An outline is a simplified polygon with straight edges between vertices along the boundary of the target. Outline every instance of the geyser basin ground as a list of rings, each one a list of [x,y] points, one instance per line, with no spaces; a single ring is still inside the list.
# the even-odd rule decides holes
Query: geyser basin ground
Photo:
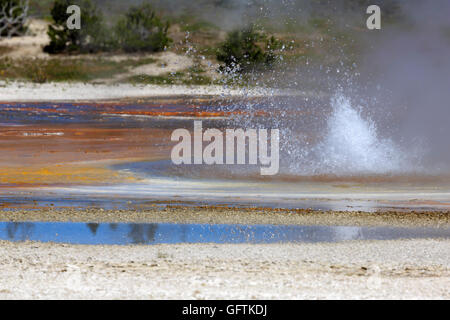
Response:
[[[416,240],[376,241],[346,241],[337,243],[257,244],[180,244],[115,246],[103,245],[75,245],[48,243],[0,241],[0,264],[2,268],[0,298],[65,299],[69,298],[93,299],[97,298],[117,299],[348,299],[449,299],[450,269],[448,240]]]
[[[309,208],[325,210],[352,210],[375,211],[381,209],[448,210],[450,203],[450,171],[436,171],[434,167],[414,167],[409,156],[388,136],[383,136],[383,122],[378,122],[363,114],[344,97],[316,98],[296,96],[297,97],[210,98],[188,97],[143,99],[138,102],[121,101],[62,103],[1,103],[0,108],[0,148],[0,196],[4,208],[36,208],[48,206],[67,207],[144,208],[151,202],[222,205],[239,206],[262,206],[280,208]],[[277,127],[282,128],[280,157],[281,167],[279,175],[267,178],[261,177],[256,166],[174,166],[170,160],[171,143],[170,134],[177,128],[192,128],[194,119],[201,119],[206,127],[220,128],[235,127]]]
[[[219,103],[186,97],[179,99],[154,99],[140,103],[119,102],[74,104],[43,103],[5,104],[0,107],[0,165],[0,200],[3,209],[0,214],[4,239],[0,246],[0,298],[160,298],[261,299],[334,298],[449,298],[450,273],[449,268],[449,178],[442,174],[384,174],[374,169],[367,175],[344,173],[336,177],[332,172],[315,175],[308,171],[285,171],[274,180],[261,179],[250,167],[233,170],[199,167],[170,167],[170,134],[175,128],[192,126],[193,119],[201,119],[212,127],[225,127],[233,117],[252,114],[254,120],[266,126],[269,118],[263,104],[249,111],[243,103]],[[320,147],[313,152],[320,155],[341,138],[351,138],[342,130],[327,130],[330,123],[334,129],[345,128],[348,118],[359,121],[357,139],[350,139],[331,162],[325,163],[329,169],[343,169],[333,165],[340,161],[352,170],[361,170],[354,162],[364,156],[360,151],[380,141],[371,124],[357,113],[345,108],[333,117],[333,108],[317,108],[299,100],[286,110],[280,108],[278,115],[288,110],[287,126],[302,129],[293,136],[301,144],[306,141]],[[377,169],[389,144],[374,149],[378,161],[365,160],[362,168]],[[201,234],[209,243],[155,244],[164,240],[186,242],[191,235],[197,243]],[[234,240],[247,241],[249,234],[262,243],[222,243]],[[288,148],[295,156],[286,158],[292,165],[302,154]],[[323,211],[301,209],[283,210],[278,208],[315,208]],[[312,239],[333,242],[304,243]],[[75,245],[77,241],[97,245]],[[65,243],[44,243],[38,241],[60,241]],[[370,240],[380,235],[383,240]],[[440,239],[421,239],[436,236]]]

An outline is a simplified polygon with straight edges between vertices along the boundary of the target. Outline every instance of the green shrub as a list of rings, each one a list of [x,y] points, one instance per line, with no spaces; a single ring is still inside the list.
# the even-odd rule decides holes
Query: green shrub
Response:
[[[224,62],[226,68],[230,71],[244,72],[254,70],[258,68],[270,66],[275,60],[275,56],[274,52],[279,45],[273,36],[269,38],[263,33],[257,31],[253,25],[251,25],[243,29],[229,32],[225,41],[220,46],[217,52],[216,56],[219,61]]]
[[[50,38],[50,44],[44,47],[44,51],[52,54],[66,52],[93,52],[107,50],[111,45],[111,41],[108,36],[106,29],[103,24],[101,14],[95,5],[89,0],[56,0],[51,10],[51,15],[54,23],[48,26],[48,34]],[[74,4],[78,5],[81,9],[81,30],[70,30],[67,26],[67,20],[70,15],[66,13],[67,8]]]
[[[167,35],[169,24],[160,19],[150,5],[146,4],[139,7],[131,7],[124,17],[118,21],[112,32],[108,31],[103,22],[102,14],[90,0],[55,0],[51,13],[53,24],[48,27],[48,34],[51,40],[49,45],[44,48],[45,52],[52,53],[77,52],[81,53],[120,50],[127,52],[156,52],[162,50],[172,41]],[[67,20],[70,16],[66,12],[68,6],[74,4],[80,6],[81,10],[81,30],[69,30],[67,26]]]
[[[148,4],[144,4],[139,7],[131,7],[123,19],[118,22],[116,28],[116,35],[119,47],[127,52],[155,52],[162,51],[171,41],[167,34],[169,26],[169,22],[163,22],[160,17],[158,17],[152,7]]]
[[[18,0],[0,0],[0,38],[2,37],[19,36],[24,34],[27,29],[25,25],[26,19],[28,12],[28,3]],[[5,18],[14,21],[11,23],[6,23]],[[11,11],[14,7],[15,9]]]

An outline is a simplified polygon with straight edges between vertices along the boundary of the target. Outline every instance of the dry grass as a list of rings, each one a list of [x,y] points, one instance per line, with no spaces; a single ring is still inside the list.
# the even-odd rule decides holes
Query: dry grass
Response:
[[[25,80],[40,83],[55,81],[78,81],[87,82],[101,78],[108,78],[120,73],[126,72],[128,68],[155,62],[155,60],[150,58],[137,59],[133,59],[122,61],[113,61],[101,58],[97,59],[80,58],[76,59],[63,59],[59,58],[45,59],[25,59],[13,60],[8,58],[4,58],[0,60],[0,75],[3,79],[14,80]]]

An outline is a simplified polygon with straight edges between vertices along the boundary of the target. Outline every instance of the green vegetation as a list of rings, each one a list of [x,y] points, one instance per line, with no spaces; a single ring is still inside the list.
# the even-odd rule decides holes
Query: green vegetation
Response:
[[[53,20],[53,24],[48,26],[48,34],[51,40],[49,45],[44,47],[44,51],[52,54],[66,52],[94,52],[103,51],[108,48],[107,32],[103,23],[103,18],[98,9],[94,6],[90,0],[56,0],[51,10],[51,15]],[[66,12],[67,8],[73,4],[79,5],[82,13],[82,28],[79,30],[70,30],[67,26],[67,20],[69,16]]]
[[[126,52],[156,52],[161,51],[168,46],[171,40],[168,36],[169,22],[163,22],[160,17],[158,17],[152,7],[148,4],[144,4],[139,7],[131,7],[123,19],[119,21],[116,27],[116,35],[118,42],[118,46]]]
[[[231,31],[227,36],[226,40],[221,44],[217,52],[217,60],[225,63],[227,69],[233,71],[238,71],[242,72],[254,70],[258,68],[270,66],[275,60],[275,51],[279,45],[273,36],[268,38],[266,34],[257,31],[253,25],[251,25],[243,29]]]
[[[187,15],[185,14],[178,17],[171,19],[172,23],[175,23],[179,25],[182,32],[188,32],[192,33],[205,32],[216,31],[221,30],[217,26],[210,22],[196,17],[192,15]]]
[[[58,53],[90,53],[99,52],[118,51],[122,50],[126,52],[157,52],[163,50],[172,41],[167,35],[169,26],[168,22],[164,22],[156,14],[150,5],[144,4],[139,7],[131,7],[122,19],[119,20],[111,33],[103,21],[103,16],[96,6],[89,0],[55,0],[51,12],[53,23],[49,26],[48,33],[51,40],[49,45],[44,48],[45,52],[53,54]],[[82,28],[79,30],[70,30],[67,26],[67,20],[70,15],[66,13],[67,7],[72,4],[80,5],[82,16]]]
[[[52,7],[54,0],[40,0],[38,1],[30,1],[30,16],[38,17],[42,19],[48,20],[50,21],[51,20],[50,11]]]
[[[163,85],[167,84],[174,85],[172,84],[195,85],[208,85],[213,83],[212,79],[207,76],[182,72],[176,72],[163,75],[154,76],[146,75],[139,75],[128,78],[126,81],[135,84],[152,84]]]
[[[146,59],[128,60],[117,62],[106,59],[50,59],[16,60],[4,58],[0,60],[0,77],[3,79],[15,79],[26,80],[38,83],[42,83],[52,81],[81,81],[85,82],[104,78],[108,79],[116,75],[127,71],[128,67],[134,67],[155,62],[155,60],[147,58]]]

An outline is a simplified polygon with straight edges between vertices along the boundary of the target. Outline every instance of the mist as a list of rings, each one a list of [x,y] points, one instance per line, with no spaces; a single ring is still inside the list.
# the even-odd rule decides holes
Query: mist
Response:
[[[395,140],[405,149],[416,152],[417,156],[427,171],[435,171],[446,170],[450,169],[450,127],[448,122],[450,118],[450,32],[450,21],[448,15],[450,11],[450,3],[444,0],[434,1],[432,5],[423,1],[410,1],[400,2],[403,19],[401,23],[390,25],[381,29],[374,37],[367,39],[370,43],[363,57],[361,67],[362,79],[371,85],[366,86],[366,95],[373,98],[377,102],[370,106],[381,110],[386,114],[386,130],[394,135]]]

